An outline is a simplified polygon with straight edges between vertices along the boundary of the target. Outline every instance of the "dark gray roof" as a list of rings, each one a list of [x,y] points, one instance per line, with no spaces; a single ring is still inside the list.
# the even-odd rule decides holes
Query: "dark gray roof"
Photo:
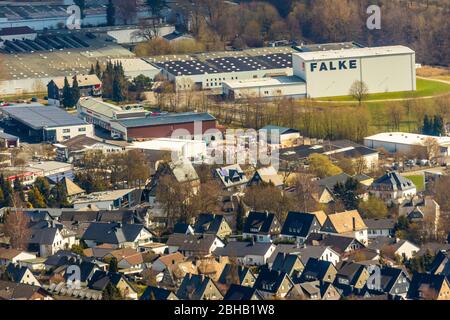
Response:
[[[205,252],[209,251],[217,237],[215,235],[207,234],[196,235],[188,234],[171,234],[166,244],[169,246],[178,247],[178,251],[196,251]]]
[[[304,265],[307,264],[308,260],[311,258],[320,258],[325,250],[330,247],[328,246],[324,246],[321,245],[317,246],[307,246],[303,248],[300,248],[298,252],[299,252],[300,258]]]
[[[276,219],[275,214],[266,212],[258,212],[252,211],[254,212],[250,212],[245,222],[243,229],[243,233],[256,234],[269,234],[274,219]]]
[[[283,225],[281,232],[282,235],[294,236],[299,237],[307,237],[311,230],[314,226],[318,231],[320,228],[320,224],[314,214],[298,212],[289,212]]]
[[[152,300],[152,295],[153,293],[154,300],[167,300],[169,296],[172,292],[166,289],[153,286],[148,286],[145,290],[144,292],[139,299],[140,300]]]
[[[0,131],[0,137],[1,139],[12,140],[16,141],[19,140],[19,137],[9,134],[6,133],[2,131]]]
[[[110,282],[111,282],[113,286],[116,286],[123,277],[124,276],[119,273],[114,273],[97,270],[92,276],[88,283],[88,288],[95,290],[103,291],[107,286]],[[125,277],[124,280],[126,280]]]
[[[415,187],[414,183],[411,180],[404,177],[399,174],[395,171],[390,171],[392,172],[387,172],[386,174],[379,178],[374,181],[371,187],[375,188],[380,185],[382,185],[389,188],[389,190],[407,190]]]
[[[188,232],[190,225],[186,223],[176,223],[174,227],[174,229],[173,233],[178,234],[186,234]]]
[[[17,105],[2,108],[2,111],[12,118],[30,127],[35,130],[41,130],[46,127],[47,128],[82,125],[87,124],[85,121],[57,107],[51,106],[46,106],[39,104],[32,104],[28,105]]]
[[[149,126],[170,125],[184,123],[189,123],[197,121],[214,121],[217,119],[208,113],[203,113],[187,112],[185,113],[178,113],[168,114],[156,116],[148,116],[144,118],[129,119],[125,119],[118,121],[121,125],[127,128],[140,127]]]
[[[446,277],[450,277],[450,249],[446,251],[443,250],[438,252],[434,259],[432,264],[429,270],[429,272],[434,274],[438,273],[448,276]]]
[[[295,263],[300,259],[298,255],[292,254],[287,254],[280,252],[279,252],[276,257],[272,265],[272,270],[281,271],[279,272],[284,272],[292,276],[294,269]]]
[[[49,245],[53,244],[53,242],[57,233],[58,229],[58,228],[54,227],[55,228],[52,228],[32,229],[31,234],[31,238],[29,242],[29,243],[34,244],[45,245]]]
[[[290,279],[288,275],[284,272],[274,270],[270,270],[266,267],[263,267],[257,278],[255,282],[254,287],[258,290],[274,293],[276,293],[280,287],[283,281],[286,277]]]
[[[237,276],[239,280],[239,284],[243,284],[242,283],[246,276],[249,272],[253,275],[249,268],[242,266],[237,265],[233,265],[228,263],[229,264],[226,264],[219,278],[218,282],[221,283],[226,284],[229,282],[229,278],[235,276]],[[235,273],[234,275],[230,273]]]
[[[425,296],[428,292],[429,295],[433,292],[439,292],[445,281],[448,281],[445,275],[437,275],[425,273],[420,273],[414,272],[409,288],[407,295],[408,299],[423,299],[426,297],[420,297],[422,292]],[[428,295],[427,299],[431,299]]]
[[[387,219],[363,219],[364,222],[368,228],[369,229],[393,229],[395,226],[395,220],[393,219],[389,219],[385,218]]]
[[[273,244],[269,243],[257,242],[252,242],[230,241],[225,247],[221,248],[217,248],[213,253],[217,256],[222,256],[243,257],[249,255],[258,255],[262,256],[266,254]]]
[[[91,240],[100,243],[116,244],[120,244],[126,242],[134,241],[140,233],[145,227],[141,224],[130,224],[114,223],[92,222],[86,230],[81,238],[84,240]]]
[[[228,290],[224,297],[224,300],[244,300],[246,301],[251,300],[254,294],[259,295],[256,289],[251,287],[234,284],[231,284],[231,285]]]
[[[212,281],[209,277],[206,277],[202,275],[196,275],[187,273],[183,279],[177,292],[177,297],[183,300],[200,300],[209,282]]]
[[[338,272],[336,276],[339,277],[343,277],[349,280],[350,281],[350,285],[353,285],[357,278],[365,268],[365,266],[361,264],[356,263],[354,262],[342,261],[337,264],[337,266]]]
[[[28,269],[27,267],[13,264],[14,263],[11,263],[7,266],[6,271],[13,281],[17,283],[21,282],[24,275]]]
[[[0,300],[4,299],[9,300],[24,300],[31,299],[34,294],[38,293],[48,297],[49,293],[40,287],[31,285],[18,283],[7,281],[0,280]]]
[[[360,242],[354,238],[350,237],[331,234],[315,233],[311,233],[305,241],[305,244],[312,245],[316,242],[323,246],[329,246],[335,251],[340,254],[342,254],[354,243],[356,243],[363,247],[365,246]]]
[[[202,213],[197,218],[194,227],[194,232],[196,233],[200,233],[217,234],[220,230],[220,226],[223,220],[224,220],[224,216],[216,214]]]
[[[328,270],[331,268],[335,269],[331,262],[317,259],[315,258],[310,258],[306,264],[304,269],[300,277],[300,282],[302,282],[314,280],[325,280],[322,278],[324,278]]]

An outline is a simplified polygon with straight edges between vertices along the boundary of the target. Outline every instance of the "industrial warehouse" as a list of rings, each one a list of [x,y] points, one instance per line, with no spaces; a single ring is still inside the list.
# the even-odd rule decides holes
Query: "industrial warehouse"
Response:
[[[93,136],[93,126],[74,115],[72,115],[57,107],[51,106],[46,106],[36,103],[33,104],[19,104],[1,108],[2,123],[8,133],[12,133],[18,136],[23,137],[31,142],[59,142],[64,141],[79,135]]]
[[[180,129],[185,131],[187,135],[193,135],[195,126],[200,125],[203,133],[210,129],[215,129],[217,125],[216,118],[208,113],[184,112],[186,113],[163,113],[147,111],[139,106],[118,106],[96,99],[89,97],[80,98],[78,105],[78,113],[86,122],[91,123],[109,132],[114,139],[122,139],[127,141],[138,140],[142,140],[152,138],[162,138],[171,137],[175,131]]]

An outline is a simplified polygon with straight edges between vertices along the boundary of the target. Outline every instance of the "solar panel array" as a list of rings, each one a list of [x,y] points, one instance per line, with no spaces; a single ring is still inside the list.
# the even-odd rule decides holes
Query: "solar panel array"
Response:
[[[170,73],[174,75],[196,75],[217,73],[219,71],[200,61],[196,60],[178,60],[176,61],[169,61],[165,62],[155,63],[157,66],[166,70]]]
[[[3,107],[2,110],[12,118],[36,130],[39,130],[45,127],[51,128],[52,127],[58,127],[80,125],[86,124],[83,120],[62,110],[57,107],[49,106],[31,105],[23,106],[19,106]]]
[[[12,41],[6,40],[3,47],[2,51],[8,53],[30,53],[38,51],[50,51],[66,49],[75,49],[86,48],[90,46],[85,41],[74,35],[68,34],[66,35],[40,36],[33,40],[16,40]]]
[[[212,64],[221,72],[231,72],[246,71],[263,70],[268,68],[262,62],[252,57],[246,56],[240,57],[227,57],[208,59],[206,61]]]
[[[255,58],[265,63],[268,67],[272,69],[283,68],[291,68],[292,66],[292,54],[290,53],[276,53],[274,54],[269,54],[265,55],[255,56]]]

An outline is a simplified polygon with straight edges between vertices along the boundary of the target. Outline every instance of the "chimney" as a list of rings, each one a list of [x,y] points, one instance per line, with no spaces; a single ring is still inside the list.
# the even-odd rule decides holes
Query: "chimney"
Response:
[[[354,217],[352,217],[352,225],[353,231],[356,231],[356,218]]]

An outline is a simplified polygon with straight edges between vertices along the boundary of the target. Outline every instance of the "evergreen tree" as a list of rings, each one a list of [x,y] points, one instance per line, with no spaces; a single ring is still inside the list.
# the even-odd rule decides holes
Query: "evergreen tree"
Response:
[[[109,0],[107,7],[107,25],[110,26],[114,26],[115,24],[115,7],[112,0]]]
[[[114,77],[113,72],[114,72],[112,63],[110,61],[106,63],[106,68],[103,72],[102,79],[102,87],[103,97],[108,99],[112,99],[113,95],[113,83]]]
[[[422,133],[426,135],[430,135],[432,132],[432,122],[429,118],[428,115],[425,114],[423,121],[422,132]]]
[[[48,199],[50,197],[51,193],[51,187],[47,179],[43,177],[38,177],[35,182],[34,185],[34,186],[38,188],[39,192],[41,193],[44,198],[44,199]]]
[[[13,183],[13,189],[15,193],[19,194],[20,199],[23,201],[25,200],[25,196],[23,192],[23,185],[21,181],[18,177],[16,177]]]
[[[95,73],[99,79],[102,79],[102,72],[100,64],[98,60],[97,59],[95,69]]]
[[[118,288],[113,285],[111,281],[110,280],[103,292],[102,298],[104,299],[102,300],[121,300],[123,299],[120,292]]]
[[[116,258],[115,257],[111,258],[108,271],[111,273],[117,273],[118,271],[118,262]]]
[[[0,207],[12,206],[13,192],[11,185],[9,181],[5,179],[3,174],[1,174],[0,177],[0,188],[2,191],[2,196],[3,200],[0,199]]]
[[[441,136],[445,135],[445,130],[442,116],[436,115],[435,114],[433,121],[433,135],[436,136]]]
[[[64,80],[63,95],[63,105],[65,108],[69,108],[73,107],[74,103],[73,102],[72,90],[69,84],[67,77],[66,76]]]
[[[96,72],[94,68],[94,66],[95,65],[91,64],[91,69],[90,67],[89,75],[97,74],[96,73]]]
[[[113,93],[112,100],[116,102],[121,102],[125,100],[126,100],[127,93],[128,83],[126,79],[122,64],[120,63],[116,63],[113,67]]]
[[[347,211],[348,210],[352,210],[357,208],[359,200],[358,193],[358,189],[359,183],[355,178],[350,178],[344,183],[337,183],[334,187],[334,192],[337,198],[342,201]]]
[[[43,196],[37,187],[35,186],[28,194],[28,199],[31,204],[33,207],[34,208],[45,208],[46,206],[46,204]]]
[[[79,100],[81,95],[80,93],[80,89],[78,83],[77,76],[75,75],[73,79],[72,90],[72,97],[73,107],[77,104]]]
[[[62,182],[58,182],[52,190],[51,193],[52,206],[57,207],[62,207],[60,208],[68,207],[69,205],[67,198],[67,194],[63,184]]]

